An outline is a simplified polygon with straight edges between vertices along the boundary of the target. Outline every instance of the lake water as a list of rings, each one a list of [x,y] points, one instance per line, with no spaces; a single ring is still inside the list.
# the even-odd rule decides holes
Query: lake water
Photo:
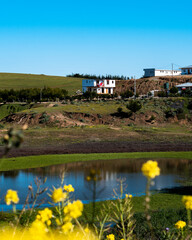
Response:
[[[53,186],[57,188],[61,183],[61,176],[64,171],[65,173],[64,184],[72,184],[76,191],[72,194],[72,198],[81,200],[85,202],[88,202],[92,200],[91,183],[86,181],[86,177],[89,175],[90,169],[99,169],[101,173],[101,180],[97,182],[97,200],[113,199],[113,188],[119,192],[119,179],[124,179],[126,187],[125,193],[128,193],[137,196],[143,195],[145,191],[146,179],[142,174],[140,169],[142,165],[147,160],[137,159],[118,159],[116,160],[97,161],[91,162],[72,163],[52,166],[42,168],[30,169],[16,171],[0,172],[0,196],[5,196],[7,189],[17,190],[20,200],[18,208],[21,208],[26,198],[28,190],[28,186],[32,185],[34,190],[37,190],[34,181],[36,178],[43,180],[46,176],[47,180],[43,187],[47,187],[48,191],[40,196],[38,202],[44,200],[45,207],[49,203],[50,199],[47,193],[51,193]],[[189,180],[192,172],[192,160],[163,159],[158,161],[161,171],[161,175],[155,178],[154,183],[150,190],[160,190],[182,186]],[[7,210],[11,207],[7,207],[2,199],[0,203],[1,210]]]

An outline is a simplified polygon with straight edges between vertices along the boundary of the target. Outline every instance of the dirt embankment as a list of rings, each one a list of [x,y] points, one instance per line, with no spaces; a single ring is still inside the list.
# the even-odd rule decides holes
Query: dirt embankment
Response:
[[[171,76],[163,77],[157,77],[145,78],[137,79],[136,82],[137,93],[140,95],[144,95],[153,90],[158,90],[160,91],[164,89],[164,85],[165,83],[169,83],[169,88],[170,88],[176,85],[187,82],[192,82],[192,77],[191,75],[188,75],[184,76],[175,76],[172,78]],[[128,80],[117,80],[116,83],[115,93],[117,93],[119,94],[126,91],[127,90],[134,91],[134,80],[132,79]]]
[[[163,123],[168,120],[163,117],[157,113],[150,111],[144,113],[142,112],[138,114],[126,112],[118,113],[116,112],[112,114],[108,115],[93,114],[69,112],[61,113],[43,113],[37,114],[34,118],[33,114],[19,113],[10,115],[1,120],[1,123],[5,124],[7,123],[15,125],[22,125],[27,124],[30,126],[47,126],[54,127],[52,126],[67,127],[75,126],[96,125],[100,124],[118,126],[123,124],[124,125],[133,124],[154,125]],[[179,121],[175,118],[171,118],[173,119],[168,121],[176,122]]]

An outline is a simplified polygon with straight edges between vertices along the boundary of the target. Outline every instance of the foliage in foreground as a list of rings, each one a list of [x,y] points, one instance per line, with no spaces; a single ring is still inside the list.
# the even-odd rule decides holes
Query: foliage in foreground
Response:
[[[93,192],[93,209],[91,221],[82,222],[77,219],[82,216],[83,209],[83,204],[80,200],[75,201],[71,201],[71,193],[75,191],[72,185],[64,185],[64,176],[62,177],[61,186],[58,188],[53,188],[52,193],[49,195],[52,201],[53,210],[47,208],[38,211],[34,220],[30,224],[30,220],[35,210],[35,206],[39,195],[46,191],[46,189],[41,189],[41,181],[36,180],[37,186],[37,191],[35,195],[34,194],[32,186],[29,186],[29,191],[23,208],[18,216],[15,205],[19,203],[19,197],[16,190],[8,189],[5,199],[6,204],[8,205],[12,204],[13,209],[14,219],[8,226],[4,226],[0,228],[1,240],[10,239],[25,239],[35,239],[39,240],[58,239],[70,240],[74,239],[91,240],[125,240],[138,239],[134,230],[137,228],[138,222],[135,222],[132,206],[132,195],[124,194],[123,185],[123,181],[120,181],[120,197],[115,192],[116,200],[111,205],[103,206],[99,215],[96,215],[95,206],[95,196],[97,183],[100,179],[100,172],[92,170],[86,180],[91,184]],[[147,178],[146,195],[144,203],[145,207],[145,216],[141,224],[146,225],[148,230],[145,233],[145,239],[159,239],[157,237],[158,219],[155,228],[152,222],[150,208],[151,195],[150,194],[150,187],[154,178],[160,174],[160,170],[156,161],[149,160],[142,165],[142,169],[143,175]],[[166,229],[160,232],[161,239],[168,239],[172,240],[178,239],[183,240],[192,238],[191,223],[192,196],[183,196],[182,201],[187,211],[187,222],[180,218],[175,224],[175,228],[171,229]],[[5,154],[7,154],[12,146],[18,147],[22,141],[22,131],[16,131],[12,129],[4,137],[4,142],[6,146],[5,150]],[[25,212],[26,206],[28,206],[30,194],[34,195],[34,201],[32,207],[29,211],[28,217],[23,227],[21,229],[21,217]],[[26,126],[23,127],[23,131],[26,127]]]

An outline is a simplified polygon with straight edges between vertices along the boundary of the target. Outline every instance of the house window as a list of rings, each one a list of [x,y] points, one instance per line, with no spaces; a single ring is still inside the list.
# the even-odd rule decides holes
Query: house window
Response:
[[[109,85],[109,80],[107,80],[107,85]]]
[[[112,81],[112,85],[114,82],[115,81]]]
[[[86,80],[86,83],[88,83],[88,80]]]
[[[104,93],[104,88],[102,88],[102,93]]]

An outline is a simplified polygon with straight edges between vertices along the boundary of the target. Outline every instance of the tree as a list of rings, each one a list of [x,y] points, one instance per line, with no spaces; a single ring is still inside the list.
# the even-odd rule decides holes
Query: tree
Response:
[[[178,88],[174,86],[170,89],[170,93],[175,94],[179,93],[178,92]]]
[[[138,111],[142,108],[142,104],[139,102],[141,101],[131,100],[127,106],[126,105],[127,109],[128,109],[132,112],[137,112]]]

